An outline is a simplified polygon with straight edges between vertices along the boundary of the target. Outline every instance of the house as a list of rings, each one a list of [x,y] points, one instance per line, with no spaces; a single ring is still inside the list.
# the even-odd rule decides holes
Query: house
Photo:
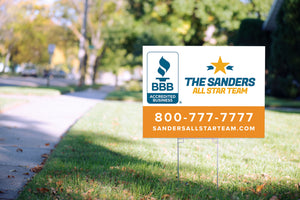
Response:
[[[276,17],[281,7],[283,2],[285,1],[283,0],[274,0],[274,1],[268,16],[266,20],[264,21],[263,26],[263,30],[268,31],[272,31],[276,29],[277,25],[276,21]]]

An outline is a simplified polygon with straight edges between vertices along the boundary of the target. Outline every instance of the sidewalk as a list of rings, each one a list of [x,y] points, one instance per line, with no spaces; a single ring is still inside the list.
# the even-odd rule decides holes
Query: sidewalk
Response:
[[[29,170],[42,162],[44,158],[40,157],[44,154],[49,154],[51,149],[58,143],[62,135],[85,113],[99,102],[105,98],[108,93],[115,89],[111,86],[104,86],[99,90],[88,90],[80,92],[71,93],[71,94],[52,97],[31,98],[28,103],[0,114],[0,199],[15,199],[18,195],[18,191],[21,191],[26,182],[35,174]]]

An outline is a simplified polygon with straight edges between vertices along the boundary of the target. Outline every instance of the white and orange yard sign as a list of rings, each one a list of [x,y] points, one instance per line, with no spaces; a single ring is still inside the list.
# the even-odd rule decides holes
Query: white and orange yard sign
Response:
[[[265,77],[265,47],[213,47],[183,46],[143,46],[143,138],[264,138],[264,99]]]

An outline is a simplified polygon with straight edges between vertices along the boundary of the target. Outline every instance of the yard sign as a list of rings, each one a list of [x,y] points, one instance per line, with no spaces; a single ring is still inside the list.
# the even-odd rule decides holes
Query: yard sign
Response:
[[[264,138],[264,122],[265,68],[265,47],[220,47],[186,46],[143,46],[143,138]]]

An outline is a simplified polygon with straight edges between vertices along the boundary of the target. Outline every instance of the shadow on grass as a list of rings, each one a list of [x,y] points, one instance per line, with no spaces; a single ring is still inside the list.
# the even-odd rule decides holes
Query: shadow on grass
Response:
[[[192,181],[189,179],[181,178],[180,182],[177,181],[175,163],[168,164],[157,161],[150,161],[121,153],[119,151],[126,152],[124,148],[129,148],[140,144],[140,142],[123,139],[103,133],[95,133],[99,137],[101,137],[101,144],[96,144],[93,140],[95,137],[94,133],[89,132],[83,132],[71,131],[59,144],[51,156],[43,170],[28,185],[18,199],[49,199],[49,197],[63,199],[92,199],[96,198],[105,199],[151,199],[151,197],[158,199],[246,199],[269,199],[274,195],[281,199],[291,199],[296,198],[299,193],[294,186],[281,183],[276,184],[273,182],[265,186],[265,190],[262,192],[251,191],[250,187],[247,189],[242,189],[239,185],[231,183],[222,185],[218,190],[215,184],[208,180]],[[181,165],[182,171],[191,166]],[[47,188],[44,193],[39,188]],[[211,169],[200,169],[205,171]]]
[[[300,108],[292,108],[276,107],[266,107],[266,110],[274,112],[282,113],[291,114],[300,114]]]
[[[285,108],[283,107],[292,108],[300,108],[300,102],[299,100],[291,99],[279,98],[270,96],[266,96],[265,99],[265,101],[266,107],[277,108]]]

